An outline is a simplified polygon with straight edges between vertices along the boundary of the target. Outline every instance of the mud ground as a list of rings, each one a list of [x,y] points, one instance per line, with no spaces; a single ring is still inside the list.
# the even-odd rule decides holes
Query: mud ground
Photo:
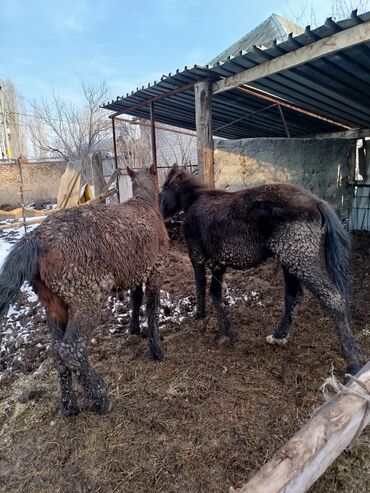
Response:
[[[230,486],[240,487],[303,425],[323,399],[318,389],[332,370],[341,379],[346,371],[332,323],[315,299],[307,292],[295,318],[288,346],[271,348],[264,340],[278,323],[283,307],[282,274],[276,262],[271,261],[251,271],[227,273],[224,290],[233,325],[234,336],[230,347],[219,347],[217,343],[217,326],[212,307],[205,322],[194,320],[194,286],[190,262],[180,241],[174,241],[162,294],[161,328],[166,354],[165,362],[157,363],[150,360],[146,338],[128,335],[128,295],[119,301],[112,299],[105,310],[104,323],[91,333],[91,361],[109,385],[113,409],[107,415],[97,416],[82,406],[82,413],[74,419],[59,417],[57,375],[52,366],[47,328],[44,313],[37,301],[25,291],[10,320],[1,328],[0,379],[0,492],[86,493],[91,492],[226,492]],[[370,490],[370,434],[366,433],[341,456],[310,491],[314,493],[349,492],[364,493]],[[352,266],[353,300],[351,311],[351,326],[368,359],[370,354],[370,234],[356,235]],[[17,332],[27,334],[17,340]]]

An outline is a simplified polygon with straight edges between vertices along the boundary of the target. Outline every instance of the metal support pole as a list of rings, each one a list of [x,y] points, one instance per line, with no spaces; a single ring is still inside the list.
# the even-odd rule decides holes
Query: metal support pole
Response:
[[[115,169],[118,170],[118,166],[117,149],[116,139],[115,124],[115,119],[116,118],[112,117],[112,127],[113,141],[114,155]],[[119,175],[117,175],[116,184],[118,201],[120,204],[120,200],[119,181]]]
[[[288,126],[284,115],[281,107],[279,103],[278,105],[278,108],[283,124],[287,137],[290,138],[290,134]]]
[[[156,170],[157,170],[157,157],[156,136],[155,123],[154,106],[154,102],[150,102],[150,112],[151,132],[151,136],[152,156],[152,161],[154,165]]]

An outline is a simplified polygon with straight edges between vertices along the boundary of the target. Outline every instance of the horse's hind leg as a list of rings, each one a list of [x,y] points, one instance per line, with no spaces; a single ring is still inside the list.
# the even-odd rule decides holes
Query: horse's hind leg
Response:
[[[268,335],[266,339],[268,343],[273,344],[283,345],[287,343],[288,334],[295,308],[298,305],[302,298],[303,292],[301,283],[297,277],[289,273],[289,272],[283,265],[283,271],[285,287],[285,312],[279,325],[272,335]]]
[[[160,361],[164,359],[164,353],[161,346],[158,324],[158,311],[160,300],[160,282],[161,278],[159,272],[153,271],[146,283],[146,288],[145,292],[146,298],[146,314],[148,322],[148,327],[149,349],[153,359]]]
[[[88,357],[86,340],[94,318],[94,312],[91,306],[90,310],[82,311],[75,311],[69,319],[63,340],[57,344],[56,349],[58,356],[72,373],[75,373],[83,389],[91,409],[99,413],[104,413],[108,411],[110,406],[109,400],[107,396],[107,389],[103,380],[97,373],[90,363]]]
[[[79,413],[76,396],[73,390],[72,383],[72,374],[69,368],[64,363],[58,352],[58,346],[63,337],[65,329],[62,327],[58,321],[48,314],[47,318],[52,337],[52,347],[55,366],[59,373],[59,377],[61,396],[61,404],[60,408],[62,416],[72,416]]]
[[[214,267],[212,270],[212,278],[210,288],[210,292],[214,306],[215,307],[219,323],[219,328],[220,334],[219,343],[222,344],[229,342],[230,336],[230,322],[222,303],[222,287],[223,277],[226,269],[223,267]]]
[[[362,367],[362,355],[348,324],[346,301],[333,284],[326,273],[320,268],[320,250],[321,228],[319,224],[302,221],[288,224],[275,233],[271,240],[270,247],[290,274],[294,276],[318,298],[321,303],[329,312],[334,322],[339,339],[343,356],[347,359],[348,372],[355,373]]]
[[[347,308],[345,300],[338,291],[327,278],[320,268],[317,268],[305,273],[304,285],[314,294],[315,294],[322,304],[330,313],[335,325],[341,347],[341,351],[347,362],[347,369],[348,373],[354,374],[359,371],[363,364],[363,358],[362,353],[349,326],[347,316]]]
[[[140,309],[143,299],[143,291],[142,284],[139,284],[131,290],[130,297],[131,300],[132,314],[130,325],[130,334],[140,334],[140,321],[139,317],[140,313]]]

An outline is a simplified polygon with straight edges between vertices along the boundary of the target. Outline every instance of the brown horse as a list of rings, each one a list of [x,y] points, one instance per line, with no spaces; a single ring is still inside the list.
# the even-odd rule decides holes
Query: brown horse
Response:
[[[206,189],[192,174],[174,165],[163,186],[161,197],[161,210],[164,218],[184,210],[183,229],[195,275],[197,296],[197,318],[205,318],[206,265],[212,269],[210,292],[219,320],[221,343],[229,338],[230,322],[222,304],[222,282],[226,268],[248,269],[261,263],[273,255],[282,263],[285,285],[285,312],[279,325],[272,335],[267,337],[267,343],[285,345],[294,310],[302,297],[302,286],[306,287],[317,297],[333,318],[344,356],[347,360],[349,373],[356,373],[362,365],[362,354],[348,325],[346,302],[349,296],[350,286],[348,274],[350,243],[349,235],[343,228],[333,209],[327,203],[301,188],[287,184],[269,184],[231,193],[225,191]],[[321,267],[320,242],[325,235],[325,255],[327,271]]]
[[[146,283],[146,306],[149,334],[149,348],[154,359],[161,360],[163,356],[158,330],[157,319],[161,274],[168,245],[168,238],[165,226],[160,214],[156,170],[152,167],[135,172],[127,169],[131,177],[134,197],[123,204],[109,205],[83,206],[57,212],[48,217],[43,224],[23,238],[13,249],[5,261],[0,276],[0,316],[5,314],[10,303],[16,298],[23,281],[28,280],[33,287],[46,311],[52,335],[54,360],[60,377],[62,415],[70,416],[79,412],[75,395],[72,386],[72,375],[76,375],[93,410],[103,413],[109,409],[107,390],[103,380],[88,362],[87,343],[91,329],[99,323],[103,304],[111,290],[131,290],[132,310],[131,333],[139,333],[139,311],[143,297],[142,282]]]

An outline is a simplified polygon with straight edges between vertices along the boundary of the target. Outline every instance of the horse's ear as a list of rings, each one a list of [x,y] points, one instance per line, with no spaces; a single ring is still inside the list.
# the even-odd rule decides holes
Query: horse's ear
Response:
[[[152,175],[156,175],[157,173],[157,168],[155,164],[154,163],[150,166],[149,170],[150,168],[150,172]]]
[[[178,168],[178,164],[179,163],[175,162],[172,167],[173,170],[174,168],[174,170]]]
[[[184,170],[188,171],[188,165],[185,161],[183,168],[184,168]]]
[[[135,175],[135,173],[132,168],[129,167],[131,166],[127,166],[127,172],[131,179],[133,179]]]

